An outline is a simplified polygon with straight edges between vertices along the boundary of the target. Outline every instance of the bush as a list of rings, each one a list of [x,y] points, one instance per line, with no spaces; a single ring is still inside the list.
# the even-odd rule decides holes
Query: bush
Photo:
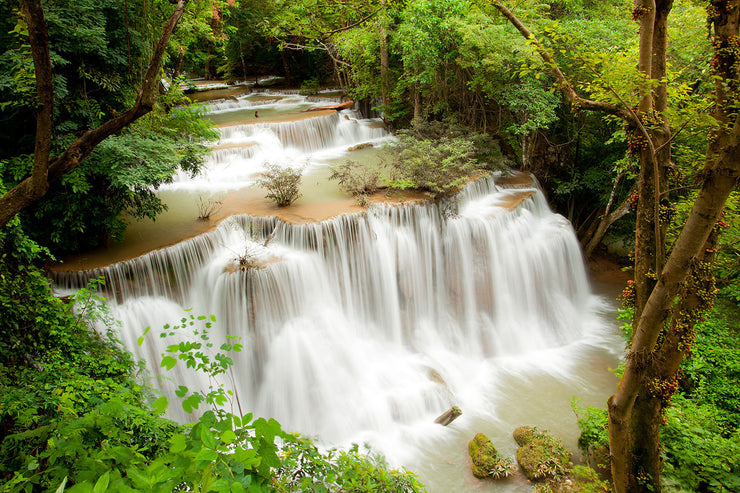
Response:
[[[299,188],[302,176],[302,169],[289,167],[283,168],[278,165],[272,164],[267,164],[267,169],[262,178],[258,180],[258,185],[269,192],[266,197],[272,199],[280,207],[288,206],[301,196]]]
[[[378,190],[381,177],[380,171],[372,166],[366,165],[354,160],[348,160],[340,165],[330,167],[331,173],[329,178],[332,180],[337,180],[339,185],[342,190],[355,196],[360,195],[369,195],[374,193]]]
[[[424,122],[398,132],[399,143],[385,152],[384,160],[391,169],[392,175],[388,185],[398,189],[417,189],[426,192],[434,198],[456,193],[473,175],[483,170],[500,169],[503,163],[496,145],[488,134],[476,133],[465,127],[449,122]]]

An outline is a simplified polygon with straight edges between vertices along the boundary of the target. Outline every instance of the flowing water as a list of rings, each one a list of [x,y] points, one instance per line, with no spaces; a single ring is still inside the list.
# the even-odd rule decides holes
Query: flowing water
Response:
[[[451,202],[395,206],[374,205],[365,213],[346,214],[314,224],[290,224],[274,217],[232,215],[212,231],[166,248],[100,269],[55,274],[60,289],[74,289],[93,276],[104,275],[114,315],[121,321],[121,339],[136,355],[146,359],[161,388],[170,395],[179,384],[208,388],[208,379],[179,368],[163,374],[157,364],[171,339],[159,337],[162,327],[190,315],[216,315],[210,338],[219,345],[227,335],[240,337],[245,350],[237,354],[228,385],[235,390],[245,411],[277,419],[285,429],[317,437],[328,447],[367,442],[393,464],[416,470],[432,492],[529,491],[531,486],[517,478],[497,483],[475,480],[469,471],[466,443],[479,431],[487,433],[501,452],[513,457],[516,447],[510,433],[523,423],[551,430],[575,452],[576,424],[568,402],[575,395],[590,405],[602,405],[616,383],[607,367],[616,365],[620,343],[604,314],[611,308],[591,291],[573,229],[565,219],[551,212],[535,183],[511,185],[499,174],[472,183]],[[346,120],[342,113],[293,122],[245,123],[222,128],[222,144],[254,144],[227,155],[215,154],[202,177],[180,177],[169,190],[220,189],[245,185],[266,161],[263,152],[279,163],[309,160],[317,169],[356,141],[380,142],[389,135],[354,114]],[[433,423],[434,419],[453,405],[461,408],[463,415],[446,428]],[[259,103],[279,113],[288,98],[303,106],[307,100],[294,95]],[[213,105],[214,111],[252,111],[255,101],[246,98],[229,109]],[[135,342],[151,326],[141,347]],[[187,420],[175,407],[174,417]]]

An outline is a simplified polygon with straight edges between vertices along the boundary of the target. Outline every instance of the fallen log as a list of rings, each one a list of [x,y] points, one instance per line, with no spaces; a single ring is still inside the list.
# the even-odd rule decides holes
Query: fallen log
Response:
[[[305,112],[317,111],[328,110],[335,110],[337,111],[350,108],[354,106],[354,100],[349,100],[342,103],[335,105],[316,107],[309,108],[302,111]]]
[[[454,406],[438,417],[436,418],[434,422],[440,424],[444,426],[448,425],[462,414],[462,411],[456,406]]]

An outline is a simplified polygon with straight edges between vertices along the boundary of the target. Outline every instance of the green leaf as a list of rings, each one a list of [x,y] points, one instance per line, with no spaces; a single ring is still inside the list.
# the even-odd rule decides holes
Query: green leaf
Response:
[[[110,479],[110,471],[106,471],[97,481],[93,489],[93,493],[102,493],[106,491],[108,487]]]
[[[168,356],[163,356],[161,367],[166,367],[167,370],[171,370],[176,365],[177,361],[174,357]]]
[[[64,478],[57,489],[56,489],[55,493],[63,493],[65,489],[68,477],[66,475]]]
[[[152,405],[152,409],[158,416],[165,412],[168,406],[168,401],[166,396],[160,396]]]
[[[173,436],[170,440],[170,452],[176,454],[177,454],[185,450],[187,446],[187,436],[180,434]]]
[[[215,460],[218,458],[218,454],[215,450],[204,448],[199,451],[196,457],[196,460],[201,461],[208,461],[210,462]]]
[[[200,438],[204,445],[210,449],[216,449],[217,445],[215,438],[211,430],[207,426],[202,426],[200,432]]]
[[[233,431],[229,430],[227,430],[222,433],[220,438],[222,442],[227,443],[225,444],[230,444],[236,439],[236,435]]]
[[[188,390],[188,388],[182,385],[181,384],[175,392],[176,396],[182,398],[187,394]]]
[[[144,331],[143,335],[138,338],[137,341],[137,345],[140,346],[143,344],[145,337],[150,330],[151,326],[147,326]]]

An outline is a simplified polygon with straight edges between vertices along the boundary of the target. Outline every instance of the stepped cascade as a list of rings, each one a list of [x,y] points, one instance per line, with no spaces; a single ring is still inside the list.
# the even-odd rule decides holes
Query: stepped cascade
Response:
[[[170,397],[172,417],[185,420],[173,394],[178,385],[207,388],[209,380],[178,365],[169,373],[158,366],[172,337],[160,338],[162,328],[192,314],[216,317],[210,336],[217,347],[229,336],[239,337],[244,350],[234,354],[234,365],[225,382],[237,395],[243,411],[277,419],[285,429],[317,437],[329,446],[369,441],[394,462],[413,465],[416,456],[447,430],[432,421],[454,404],[463,410],[461,421],[496,423],[508,398],[505,382],[545,375],[588,387],[572,368],[615,345],[600,316],[604,304],[591,293],[577,241],[568,221],[551,211],[536,183],[509,185],[504,174],[496,174],[470,184],[454,198],[435,203],[372,206],[364,213],[346,214],[315,224],[291,224],[274,217],[232,216],[210,232],[165,248],[99,269],[54,273],[59,290],[78,289],[91,279],[102,275],[114,317],[121,321],[120,336],[125,346],[147,362],[156,383]],[[221,128],[222,143],[255,143],[250,147],[229,149],[233,155],[215,153],[202,177],[182,178],[172,187],[227,187],[230,168],[249,170],[236,173],[246,180],[267,161],[258,157],[264,150],[287,163],[295,155],[321,166],[321,155],[359,142],[388,140],[388,133],[355,115],[345,119],[343,112],[294,122],[252,123]],[[142,346],[136,342],[150,326]],[[216,105],[214,111],[229,111]]]

